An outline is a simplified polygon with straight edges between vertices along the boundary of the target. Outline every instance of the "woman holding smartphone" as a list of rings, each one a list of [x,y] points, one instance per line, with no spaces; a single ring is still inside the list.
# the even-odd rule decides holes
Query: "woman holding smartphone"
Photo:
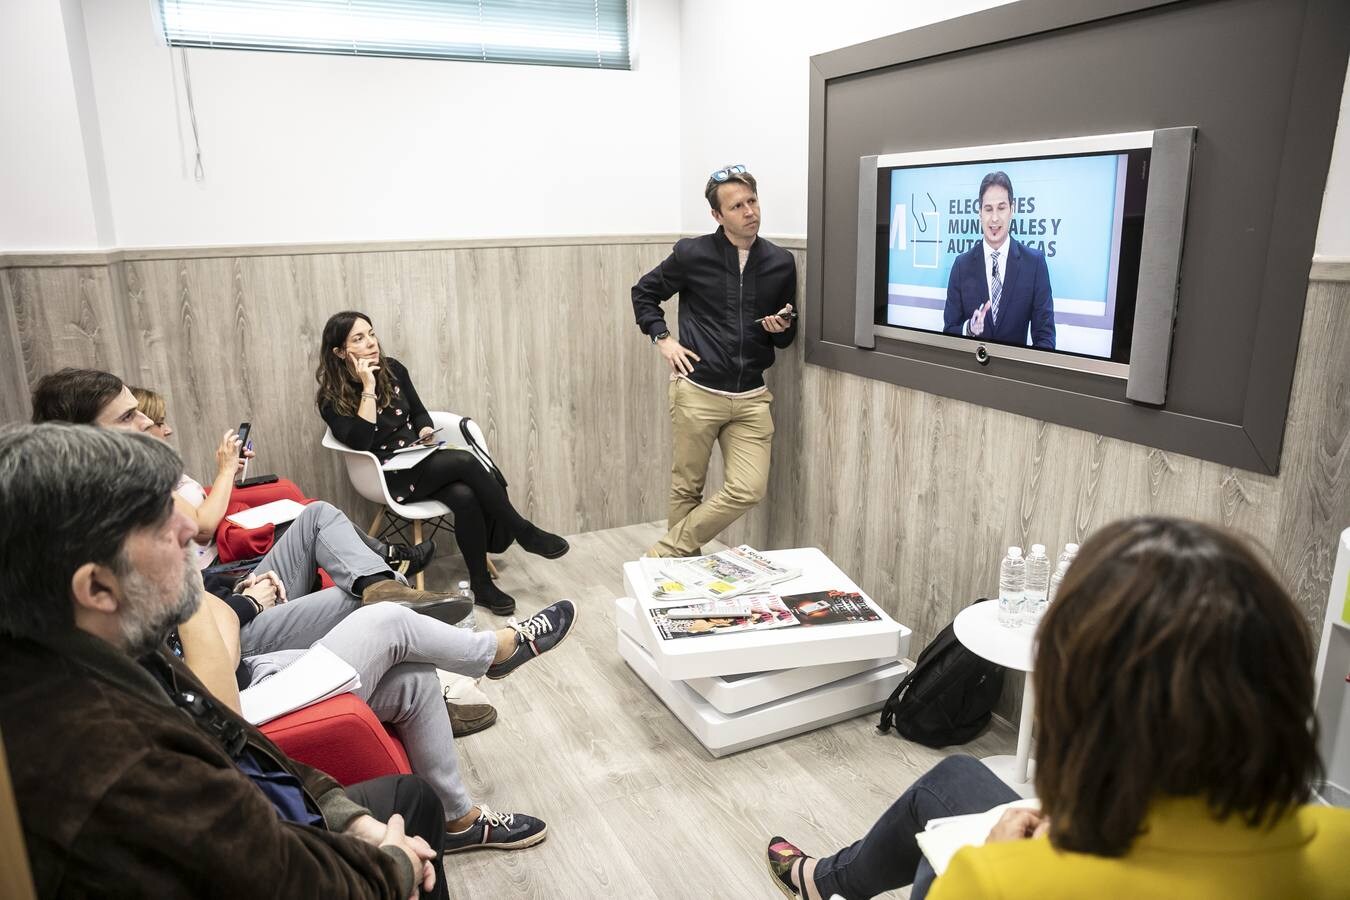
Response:
[[[372,452],[384,463],[401,449],[435,438],[433,425],[405,367],[396,359],[384,356],[368,314],[345,310],[331,316],[324,327],[317,371],[317,408],[337,439],[353,449]],[[454,514],[456,540],[467,565],[476,601],[498,615],[509,615],[515,608],[514,599],[497,588],[489,576],[487,553],[502,553],[513,541],[529,552],[552,559],[564,555],[570,547],[563,538],[540,529],[515,510],[505,490],[470,452],[454,449],[435,452],[409,469],[385,472],[386,484],[398,503],[434,499],[446,504]]]

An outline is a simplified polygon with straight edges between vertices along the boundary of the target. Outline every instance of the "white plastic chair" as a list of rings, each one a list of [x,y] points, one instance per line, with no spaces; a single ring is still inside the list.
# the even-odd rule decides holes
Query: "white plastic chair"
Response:
[[[431,522],[431,537],[439,531],[454,532],[449,507],[435,499],[412,502],[399,502],[391,495],[378,458],[372,452],[355,450],[337,440],[329,427],[322,440],[322,447],[341,453],[352,485],[362,497],[380,506],[367,534],[382,540],[386,534],[395,534],[407,540],[404,528],[410,522],[413,532],[411,544],[419,544],[424,540],[423,522]],[[461,422],[466,417],[444,411],[428,411],[434,427],[442,430],[439,437],[450,443],[462,443]],[[470,419],[468,429],[480,448],[486,453],[486,440],[477,423]],[[416,574],[416,588],[424,589],[423,573]],[[492,578],[498,577],[495,567],[489,558],[487,565]],[[479,461],[491,471],[490,463],[480,456]]]

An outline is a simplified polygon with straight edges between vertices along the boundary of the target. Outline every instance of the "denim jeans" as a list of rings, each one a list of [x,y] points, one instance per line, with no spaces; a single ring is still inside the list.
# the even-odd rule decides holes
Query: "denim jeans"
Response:
[[[1019,799],[1018,795],[979,761],[969,756],[957,755],[943,760],[923,775],[895,801],[862,839],[832,855],[818,860],[814,877],[819,894],[827,899],[836,893],[847,900],[862,900],[912,883],[911,900],[922,900],[936,876],[919,849],[915,837],[932,818],[983,812],[997,805]]]

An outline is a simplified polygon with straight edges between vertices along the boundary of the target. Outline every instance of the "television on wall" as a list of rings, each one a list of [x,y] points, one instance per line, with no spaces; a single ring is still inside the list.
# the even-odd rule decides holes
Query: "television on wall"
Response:
[[[877,337],[916,342],[971,353],[983,367],[1003,358],[1127,380],[1127,396],[1142,402],[1163,403],[1180,264],[1182,234],[1195,128],[1170,129],[869,156],[860,160],[857,345],[874,348]]]

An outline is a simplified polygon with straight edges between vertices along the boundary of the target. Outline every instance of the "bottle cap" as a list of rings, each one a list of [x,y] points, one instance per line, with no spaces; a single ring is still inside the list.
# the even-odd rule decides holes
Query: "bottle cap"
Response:
[[[1008,549],[1008,556],[1015,558],[1021,557],[1022,553],[1022,549],[1017,546],[1010,546]]]
[[[461,580],[458,584],[458,588],[461,590],[466,590],[470,588],[470,582],[466,580]]]
[[[1045,545],[1037,543],[1032,545],[1032,554],[1044,554],[1046,549]]]

